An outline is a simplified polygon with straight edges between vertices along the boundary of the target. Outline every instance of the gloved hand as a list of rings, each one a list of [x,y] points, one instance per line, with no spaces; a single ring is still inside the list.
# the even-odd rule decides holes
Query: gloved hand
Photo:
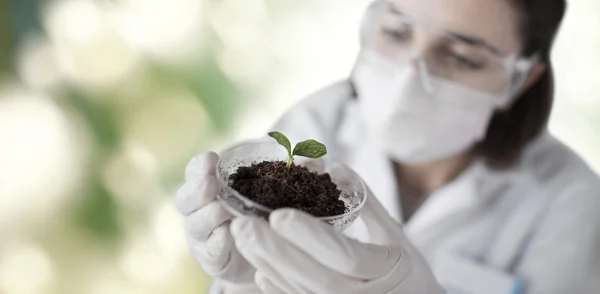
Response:
[[[256,279],[258,286],[266,293],[285,293],[289,294],[306,293],[354,293],[435,294],[444,292],[435,279],[426,262],[403,234],[401,226],[392,219],[369,190],[368,198],[362,212],[362,216],[370,232],[372,243],[363,243],[345,236],[328,225],[300,211],[287,209],[273,212],[268,222],[255,218],[238,218],[230,225],[237,249],[257,270]]]
[[[261,293],[254,282],[255,269],[244,259],[236,249],[229,228],[232,216],[216,199],[219,189],[215,169],[219,156],[212,152],[207,152],[194,157],[187,166],[185,174],[186,182],[179,190],[175,198],[175,204],[180,213],[185,217],[185,226],[187,233],[187,239],[193,255],[207,274],[214,278],[222,293]]]

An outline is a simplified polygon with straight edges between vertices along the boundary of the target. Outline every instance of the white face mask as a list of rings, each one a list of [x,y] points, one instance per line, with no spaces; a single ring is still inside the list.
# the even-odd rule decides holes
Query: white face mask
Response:
[[[433,77],[428,77],[428,82],[436,82],[436,91],[433,95],[423,89],[422,82],[418,72],[409,63],[399,69],[375,56],[364,54],[354,69],[353,77],[358,95],[359,105],[369,130],[381,144],[390,157],[400,162],[414,164],[431,162],[464,152],[483,139],[492,116],[500,101],[507,105],[507,95],[488,94],[460,85]]]

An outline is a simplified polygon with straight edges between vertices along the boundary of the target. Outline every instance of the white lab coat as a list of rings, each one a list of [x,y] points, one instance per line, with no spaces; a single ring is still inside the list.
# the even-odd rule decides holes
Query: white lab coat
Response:
[[[600,183],[597,177],[576,154],[545,132],[526,149],[521,160],[514,168],[504,171],[493,171],[480,162],[476,162],[454,181],[431,195],[421,207],[403,227],[404,231],[428,261],[440,283],[451,293],[473,293],[500,294],[525,293],[529,294],[584,293],[590,274],[590,267],[599,250]],[[393,217],[400,221],[401,215],[398,193],[390,162],[365,130],[349,82],[342,81],[316,93],[289,110],[272,129],[285,133],[294,142],[310,138],[319,140],[328,146],[329,154],[353,168],[364,180]],[[347,230],[348,235],[364,240],[369,238],[364,226],[360,221]]]

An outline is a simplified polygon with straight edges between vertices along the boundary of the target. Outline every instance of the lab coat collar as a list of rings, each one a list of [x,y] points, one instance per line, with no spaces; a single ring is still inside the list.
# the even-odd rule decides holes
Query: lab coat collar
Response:
[[[483,163],[479,160],[475,160],[466,170],[453,181],[431,194],[428,198],[415,213],[405,227],[407,234],[413,238],[426,238],[426,236],[433,236],[436,225],[443,222],[453,216],[458,215],[475,207],[482,203],[485,199],[483,194],[481,193],[483,180],[486,173],[486,169]]]
[[[411,219],[405,226],[405,232],[412,242],[419,246],[424,246],[435,243],[437,237],[443,236],[445,232],[451,231],[455,226],[459,226],[468,222],[472,222],[475,217],[485,212],[486,208],[494,202],[499,195],[503,195],[504,189],[508,188],[514,175],[512,172],[491,170],[482,159],[476,161],[456,179],[431,195],[416,212]]]

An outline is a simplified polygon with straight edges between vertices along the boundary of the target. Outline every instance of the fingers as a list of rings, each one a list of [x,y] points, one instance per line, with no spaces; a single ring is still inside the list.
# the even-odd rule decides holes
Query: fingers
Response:
[[[195,239],[192,239],[188,236],[190,246],[193,254],[203,267],[207,274],[212,275],[220,273],[227,264],[227,262],[230,258],[230,252],[234,245],[233,238],[228,231],[227,225],[224,225],[215,229],[213,234],[206,241],[199,241]]]
[[[218,181],[215,175],[216,171],[216,165],[219,158],[217,154],[213,152],[205,152],[191,159],[186,169],[185,174],[186,182],[178,191],[175,198],[175,204],[178,210],[182,215],[186,216],[213,201],[217,196],[219,189]]]
[[[200,154],[191,159],[186,168],[185,173],[185,178],[187,182],[193,179],[197,178],[202,175],[215,175],[216,171],[216,167],[219,157],[216,153],[212,152],[207,152]]]
[[[391,271],[400,259],[401,251],[395,251],[391,252],[387,246],[363,243],[345,236],[330,226],[305,213],[297,210],[286,209],[273,212],[270,217],[270,223],[273,230],[290,243],[324,266],[352,278],[366,280],[380,277]]]
[[[229,231],[229,224],[223,224],[212,231],[211,236],[207,240],[205,244],[205,249],[208,257],[213,258],[220,258],[227,254],[231,250],[233,243],[233,238]]]
[[[260,289],[264,294],[286,294],[284,291],[280,289],[271,282],[262,272],[258,271],[257,271],[255,275],[255,282]]]
[[[259,259],[256,259],[252,264],[254,268],[256,268],[258,274],[260,268],[261,275],[268,279],[273,286],[273,288],[280,289],[284,293],[288,294],[305,293],[310,293],[303,287],[295,283],[291,280],[287,279],[282,276],[282,273],[277,270],[269,263]],[[255,280],[256,282],[256,275]]]
[[[262,272],[275,285],[287,293],[350,293],[346,289],[350,289],[360,284],[360,282],[342,275],[325,267],[304,252],[295,247],[272,230],[268,223],[261,219],[241,217],[234,220],[231,226],[231,230],[237,249],[257,270]]]
[[[206,241],[215,228],[216,228],[233,217],[223,206],[219,201],[214,201],[194,212],[185,218],[185,228],[189,235],[193,238],[200,241]]]
[[[229,224],[227,223],[217,227],[206,241],[200,241],[193,239],[188,236],[188,242],[193,255],[201,265],[205,273],[215,278],[227,281],[235,281],[241,283],[249,283],[253,281],[254,269],[240,254],[235,248],[233,237],[229,230]]]
[[[185,216],[186,216],[215,200],[219,190],[218,180],[213,175],[203,174],[185,183],[177,192],[175,199],[175,205],[180,213]]]
[[[179,189],[175,198],[175,205],[180,213],[185,216],[185,226],[188,242],[193,255],[207,274],[217,279],[234,283],[252,283],[254,279],[254,269],[240,254],[235,248],[233,238],[229,230],[229,220],[233,217],[216,199],[219,189],[219,184],[215,174],[219,156],[213,152],[207,152],[194,157],[187,166],[185,171],[186,183]]]

